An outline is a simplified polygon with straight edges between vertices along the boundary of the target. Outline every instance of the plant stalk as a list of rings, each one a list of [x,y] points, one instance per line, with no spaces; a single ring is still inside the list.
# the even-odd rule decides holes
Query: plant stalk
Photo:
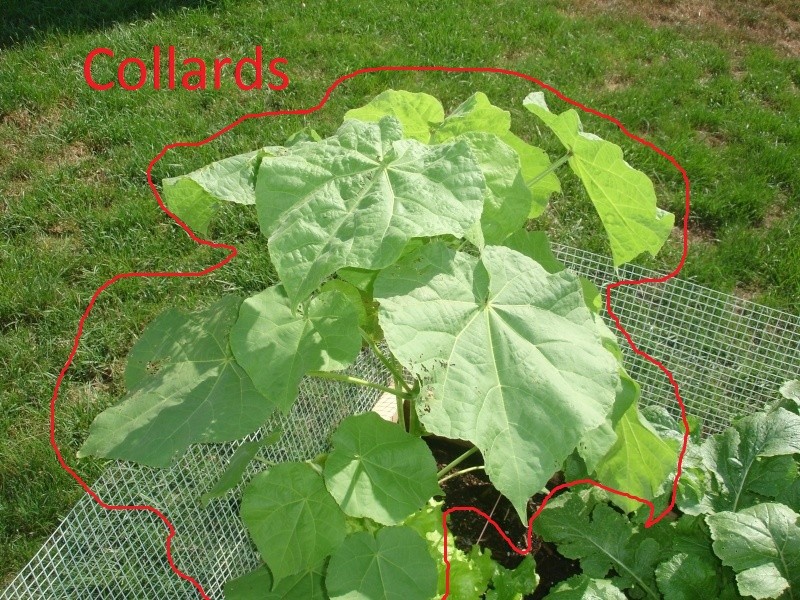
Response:
[[[471,472],[479,470],[483,470],[485,468],[482,464],[477,466],[471,467],[455,472],[453,472],[438,480],[439,485],[440,484],[452,478]]]
[[[393,376],[396,398],[397,422],[404,431],[406,431],[404,400],[400,394],[402,394],[401,387],[401,380],[397,376]]]
[[[546,177],[547,175],[556,170],[569,160],[572,156],[572,152],[570,151],[551,164],[549,167],[531,179],[525,182],[528,187],[530,187],[534,185]]]
[[[341,373],[318,371],[309,371],[307,375],[314,377],[358,385],[375,389],[397,396],[398,398],[405,399],[410,396],[397,389],[392,388],[376,383]]]
[[[359,329],[362,337],[368,344],[379,360],[390,372],[396,380],[398,380],[408,393],[412,392],[412,389],[405,380],[402,372],[398,365],[394,363],[380,350],[375,342],[363,329]]]
[[[461,455],[456,458],[451,462],[440,470],[437,474],[437,479],[440,479],[454,468],[460,464],[465,460],[478,451],[478,447],[472,447]]]

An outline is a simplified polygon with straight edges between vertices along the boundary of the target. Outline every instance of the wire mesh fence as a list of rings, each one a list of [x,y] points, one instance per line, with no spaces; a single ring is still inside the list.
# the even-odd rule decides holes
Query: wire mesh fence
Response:
[[[686,281],[672,280],[665,284],[622,287],[614,291],[613,308],[640,348],[663,362],[674,373],[689,412],[703,419],[706,434],[721,430],[737,415],[751,413],[773,399],[781,382],[800,376],[800,318],[711,290]],[[84,495],[35,556],[1,595],[0,600],[155,600],[200,598],[195,589],[172,573],[165,556],[165,527],[155,516],[144,512],[106,511]],[[172,551],[177,567],[198,580],[213,599],[222,598],[223,583],[256,567],[258,557],[238,518],[238,493],[232,493],[202,508],[198,498],[216,482],[239,443],[195,446],[173,468],[152,469],[121,462],[112,463],[93,487],[106,502],[118,504],[149,504],[162,510],[177,528]],[[329,432],[346,416],[372,408],[379,394],[336,382],[306,379],[302,384],[300,398],[288,417],[278,417],[248,439],[253,441],[278,426],[284,431],[280,441],[262,451],[263,457],[271,461],[306,459],[326,449]],[[571,268],[600,286],[616,280],[658,276],[654,272],[631,265],[616,271],[606,257],[567,247],[555,247],[556,255]],[[632,352],[622,340],[627,370],[642,384],[643,403],[660,405],[679,415],[671,386],[660,370]],[[374,381],[385,378],[380,364],[366,352],[349,372]],[[258,470],[258,462],[250,465],[248,476]]]

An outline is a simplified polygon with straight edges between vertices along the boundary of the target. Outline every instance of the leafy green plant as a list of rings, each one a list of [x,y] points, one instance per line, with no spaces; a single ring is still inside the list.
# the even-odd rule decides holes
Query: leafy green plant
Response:
[[[274,411],[289,412],[303,377],[328,379],[380,390],[397,397],[398,425],[371,414],[352,416],[338,424],[329,452],[310,461],[276,464],[249,480],[242,496],[241,515],[265,564],[260,569],[228,584],[228,598],[402,598],[426,600],[444,595],[448,579],[441,558],[444,548],[439,486],[466,457],[480,452],[483,468],[496,489],[509,499],[522,522],[528,521],[528,502],[560,469],[577,476],[594,476],[639,498],[656,498],[675,466],[678,443],[661,437],[638,409],[639,386],[625,373],[615,338],[600,319],[599,291],[558,264],[544,234],[531,226],[560,184],[555,172],[566,164],[581,181],[604,224],[616,265],[661,247],[673,226],[673,216],[658,209],[651,180],[625,162],[619,147],[583,132],[576,111],[551,114],[540,92],[529,95],[523,106],[554,132],[566,150],[556,160],[511,132],[510,115],[478,92],[447,115],[438,100],[426,94],[390,90],[346,114],[341,128],[325,139],[308,129],[297,133],[283,147],[269,147],[219,161],[188,175],[163,181],[166,204],[195,230],[206,233],[222,201],[254,206],[279,282],[248,298],[226,297],[207,309],[188,315],[172,310],[152,323],[133,349],[125,375],[129,392],[120,404],[97,416],[80,454],[129,459],[156,466],[169,465],[193,443],[230,441],[258,429]],[[451,551],[450,598],[518,599],[538,585],[534,565],[529,557],[513,572],[502,568],[476,546],[471,552]],[[621,586],[653,591],[655,582],[638,574],[652,563],[652,549],[626,550],[634,534],[615,535],[620,562],[591,559],[590,577],[616,566]],[[231,489],[260,447],[252,443],[241,448],[224,477],[203,499],[207,502]],[[439,470],[423,438],[432,435],[468,443],[463,455]],[[365,381],[342,372],[364,351],[372,352],[384,366],[390,381]],[[605,582],[576,578],[558,589],[563,598],[608,588]],[[598,506],[592,516],[626,532],[623,514]],[[624,496],[610,497],[621,510],[634,511],[640,503]],[[590,518],[579,506],[575,518]]]
[[[584,586],[582,595],[566,596],[567,586],[558,587],[546,598],[589,597],[588,586],[602,584],[608,588],[601,597],[625,597],[676,600],[699,598],[796,598],[800,583],[800,479],[798,472],[800,449],[800,420],[796,382],[790,382],[780,389],[785,399],[764,410],[737,420],[725,432],[689,444],[677,506],[670,518],[646,530],[611,505],[609,495],[596,489],[566,492],[549,503],[533,526],[542,539],[555,543],[561,555],[579,560],[583,574],[570,586]],[[663,410],[648,410],[667,438],[681,435],[680,426]]]

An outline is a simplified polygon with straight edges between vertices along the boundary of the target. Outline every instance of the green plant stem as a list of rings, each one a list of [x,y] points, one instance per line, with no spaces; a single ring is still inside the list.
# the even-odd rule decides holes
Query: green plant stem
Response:
[[[401,387],[401,381],[396,375],[394,378],[394,385],[396,393],[396,398],[397,422],[405,432],[406,429],[405,416],[404,403],[404,399],[398,394],[402,394]]]
[[[345,374],[333,372],[312,371],[307,373],[309,376],[337,381],[368,387],[392,394],[402,399],[409,398],[408,394],[396,389]]]
[[[411,393],[412,389],[405,380],[401,369],[397,364],[392,361],[380,350],[375,342],[363,329],[359,329],[362,337],[368,344],[382,364],[388,369],[395,379],[397,381],[399,381],[406,392]]]
[[[532,186],[540,181],[546,177],[547,175],[556,170],[569,160],[573,154],[570,151],[554,162],[546,169],[531,179],[525,182],[528,187]]]
[[[277,463],[273,461],[271,461],[259,456],[254,456],[253,459],[258,462],[259,462],[268,466],[274,466],[279,463]]]
[[[437,474],[437,479],[441,478],[450,471],[479,450],[477,447],[472,447],[440,470]]]
[[[442,478],[438,480],[439,485],[440,484],[452,478],[462,475],[466,473],[484,469],[485,468],[482,464],[478,466],[471,467],[455,472],[451,473]]]

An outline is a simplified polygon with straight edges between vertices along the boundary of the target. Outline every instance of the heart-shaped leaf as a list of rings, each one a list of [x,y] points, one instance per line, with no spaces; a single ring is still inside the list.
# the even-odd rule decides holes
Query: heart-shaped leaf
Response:
[[[325,581],[329,597],[333,600],[430,600],[437,591],[437,575],[436,564],[429,554],[425,541],[410,527],[400,526],[380,529],[375,538],[368,531],[351,534],[331,556]]]
[[[315,568],[344,540],[346,532],[344,515],[336,502],[326,489],[321,476],[309,465],[300,463],[284,463],[254,477],[244,491],[241,508],[241,517],[262,557],[272,574],[276,584],[286,578]]]
[[[434,495],[441,492],[437,483],[436,463],[425,441],[408,433],[398,426],[382,419],[375,413],[369,412],[344,419],[332,437],[333,449],[326,459],[324,473],[325,485],[347,515],[355,517],[368,517],[381,524],[390,525],[398,523],[419,509]]]
[[[224,587],[225,600],[329,600],[324,590],[322,567],[287,577],[273,587],[271,574],[267,568],[262,566],[254,571],[227,582]]]
[[[285,412],[290,409],[297,396],[299,382],[306,373],[316,370],[329,371],[344,369],[357,357],[361,347],[358,312],[354,304],[342,291],[333,289],[319,293],[304,306],[293,311],[283,286],[271,287],[245,300],[231,332],[231,348],[238,362],[248,373],[259,390]]]

